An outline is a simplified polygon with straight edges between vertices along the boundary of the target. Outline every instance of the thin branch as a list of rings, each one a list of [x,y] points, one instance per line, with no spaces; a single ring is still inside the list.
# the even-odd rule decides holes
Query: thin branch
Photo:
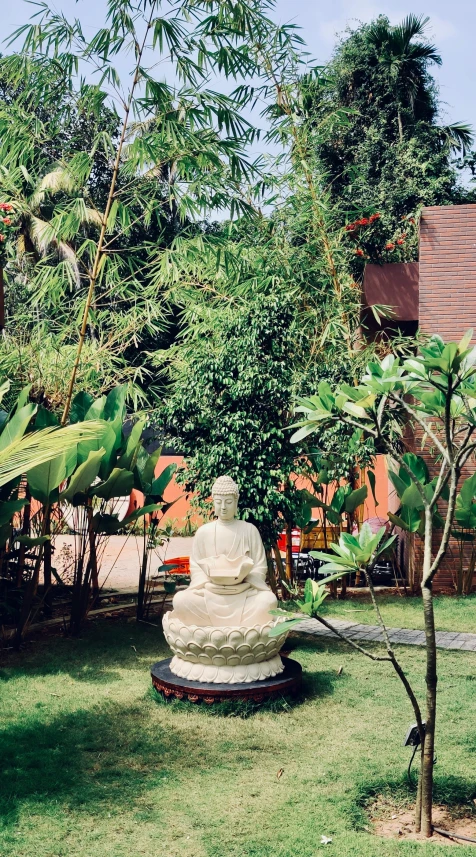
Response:
[[[447,451],[435,433],[431,430],[426,422],[419,417],[417,412],[406,403],[404,399],[392,393],[389,393],[389,397],[395,402],[401,405],[419,424],[430,437],[439,450],[442,456],[449,462],[449,457]]]
[[[315,615],[315,619],[322,624],[350,646],[360,652],[374,661],[389,661],[392,659],[387,656],[376,656],[364,649],[352,640],[346,637],[342,634],[333,626],[319,615]]]

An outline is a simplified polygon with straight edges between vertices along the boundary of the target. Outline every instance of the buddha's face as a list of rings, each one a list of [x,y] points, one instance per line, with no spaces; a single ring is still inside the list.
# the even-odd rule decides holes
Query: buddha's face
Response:
[[[225,522],[232,521],[235,517],[237,513],[238,500],[235,495],[231,494],[225,495],[216,495],[213,497],[215,513],[218,519]]]

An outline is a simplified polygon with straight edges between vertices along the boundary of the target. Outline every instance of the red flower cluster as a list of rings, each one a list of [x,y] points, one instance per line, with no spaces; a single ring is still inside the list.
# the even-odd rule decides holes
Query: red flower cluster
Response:
[[[395,248],[395,244],[391,242],[389,242],[385,245],[385,249],[388,250],[392,250]]]
[[[15,229],[15,225],[8,213],[13,212],[13,206],[8,203],[0,203],[0,226],[3,230],[0,234],[0,243],[1,247],[0,252],[0,262],[3,266],[5,262],[5,257],[9,240],[12,236]]]
[[[345,231],[352,232],[356,231],[359,227],[366,226],[372,223],[381,217],[381,213],[376,213],[372,215],[371,214],[370,218],[363,217],[345,226]]]
[[[355,251],[355,254],[360,257],[362,257],[364,256],[364,252],[361,248],[357,248]]]

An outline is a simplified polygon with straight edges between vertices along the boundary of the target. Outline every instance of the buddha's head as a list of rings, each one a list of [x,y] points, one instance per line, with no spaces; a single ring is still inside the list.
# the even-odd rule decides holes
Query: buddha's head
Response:
[[[214,503],[215,514],[220,521],[227,522],[231,521],[236,517],[238,506],[239,490],[238,486],[230,476],[220,476],[215,482],[212,488],[212,496]]]

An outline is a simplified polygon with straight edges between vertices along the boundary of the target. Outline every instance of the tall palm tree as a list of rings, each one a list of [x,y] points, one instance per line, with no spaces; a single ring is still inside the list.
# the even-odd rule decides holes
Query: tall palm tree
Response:
[[[409,14],[400,25],[392,26],[386,18],[380,18],[370,26],[367,36],[370,43],[374,46],[379,62],[394,90],[397,107],[397,119],[400,143],[403,141],[403,131],[402,110],[409,110],[414,116],[417,97],[425,91],[424,82],[426,67],[430,62],[441,66],[442,60],[434,45],[425,40],[425,34],[430,18]]]

